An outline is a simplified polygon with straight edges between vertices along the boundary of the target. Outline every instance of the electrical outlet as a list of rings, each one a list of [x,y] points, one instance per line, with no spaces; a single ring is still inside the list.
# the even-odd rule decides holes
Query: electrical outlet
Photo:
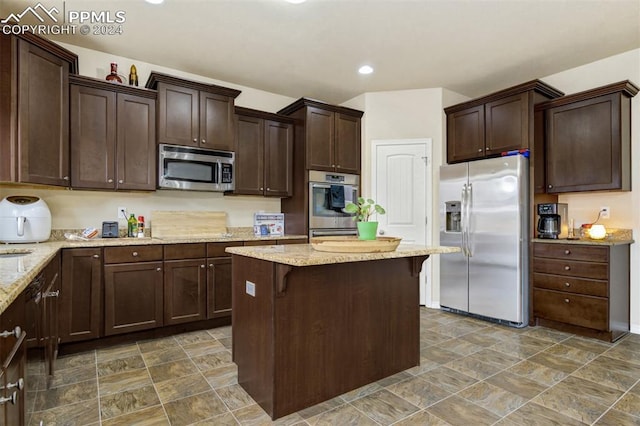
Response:
[[[605,219],[609,219],[610,217],[610,208],[607,206],[603,206],[605,207],[601,207],[601,209],[600,218]]]
[[[117,210],[117,218],[127,220],[126,211],[126,207],[118,207]]]

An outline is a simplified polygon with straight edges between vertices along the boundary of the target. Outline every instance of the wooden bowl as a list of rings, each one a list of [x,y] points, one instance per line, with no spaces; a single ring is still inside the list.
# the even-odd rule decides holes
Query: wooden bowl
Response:
[[[310,239],[310,244],[314,250],[326,252],[349,253],[369,253],[388,252],[395,251],[402,238],[390,237],[377,237],[376,240],[361,240],[354,236],[336,236],[334,237],[315,237]]]

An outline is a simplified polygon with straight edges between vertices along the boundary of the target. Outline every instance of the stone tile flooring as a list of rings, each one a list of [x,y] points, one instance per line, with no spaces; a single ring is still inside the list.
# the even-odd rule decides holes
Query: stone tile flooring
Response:
[[[421,308],[421,365],[278,420],[274,424],[285,425],[574,425],[592,424],[613,425],[640,425],[640,335],[630,335],[612,344],[538,327],[515,329],[436,310]],[[237,383],[236,367],[231,360],[231,327],[224,327],[63,357],[58,360],[56,373],[50,390],[45,390],[41,364],[29,363],[31,381],[27,392],[28,424],[63,425],[256,425],[271,424],[269,417]]]

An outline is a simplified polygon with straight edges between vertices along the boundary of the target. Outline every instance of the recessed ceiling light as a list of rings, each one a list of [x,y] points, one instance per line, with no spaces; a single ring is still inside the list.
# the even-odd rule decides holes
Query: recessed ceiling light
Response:
[[[360,67],[358,71],[361,74],[369,74],[373,73],[374,69],[370,66],[368,65],[364,65]]]
[[[307,0],[285,0],[288,2],[292,4],[300,4],[305,2]]]
[[[163,3],[164,0],[144,0],[147,2],[151,4],[154,4],[155,5]]]

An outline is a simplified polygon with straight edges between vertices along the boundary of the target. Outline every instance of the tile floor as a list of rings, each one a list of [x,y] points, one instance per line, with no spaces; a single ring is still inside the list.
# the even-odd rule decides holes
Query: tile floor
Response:
[[[583,338],[539,327],[515,329],[430,309],[421,308],[421,365],[276,421],[280,425],[579,425],[586,424],[619,425],[640,425],[640,335],[630,335],[613,344]],[[58,360],[57,371],[50,390],[44,390],[41,364],[30,363],[31,384],[27,394],[28,424],[63,425],[255,425],[272,424],[268,416],[237,383],[236,367],[231,361],[230,326],[63,357]]]

